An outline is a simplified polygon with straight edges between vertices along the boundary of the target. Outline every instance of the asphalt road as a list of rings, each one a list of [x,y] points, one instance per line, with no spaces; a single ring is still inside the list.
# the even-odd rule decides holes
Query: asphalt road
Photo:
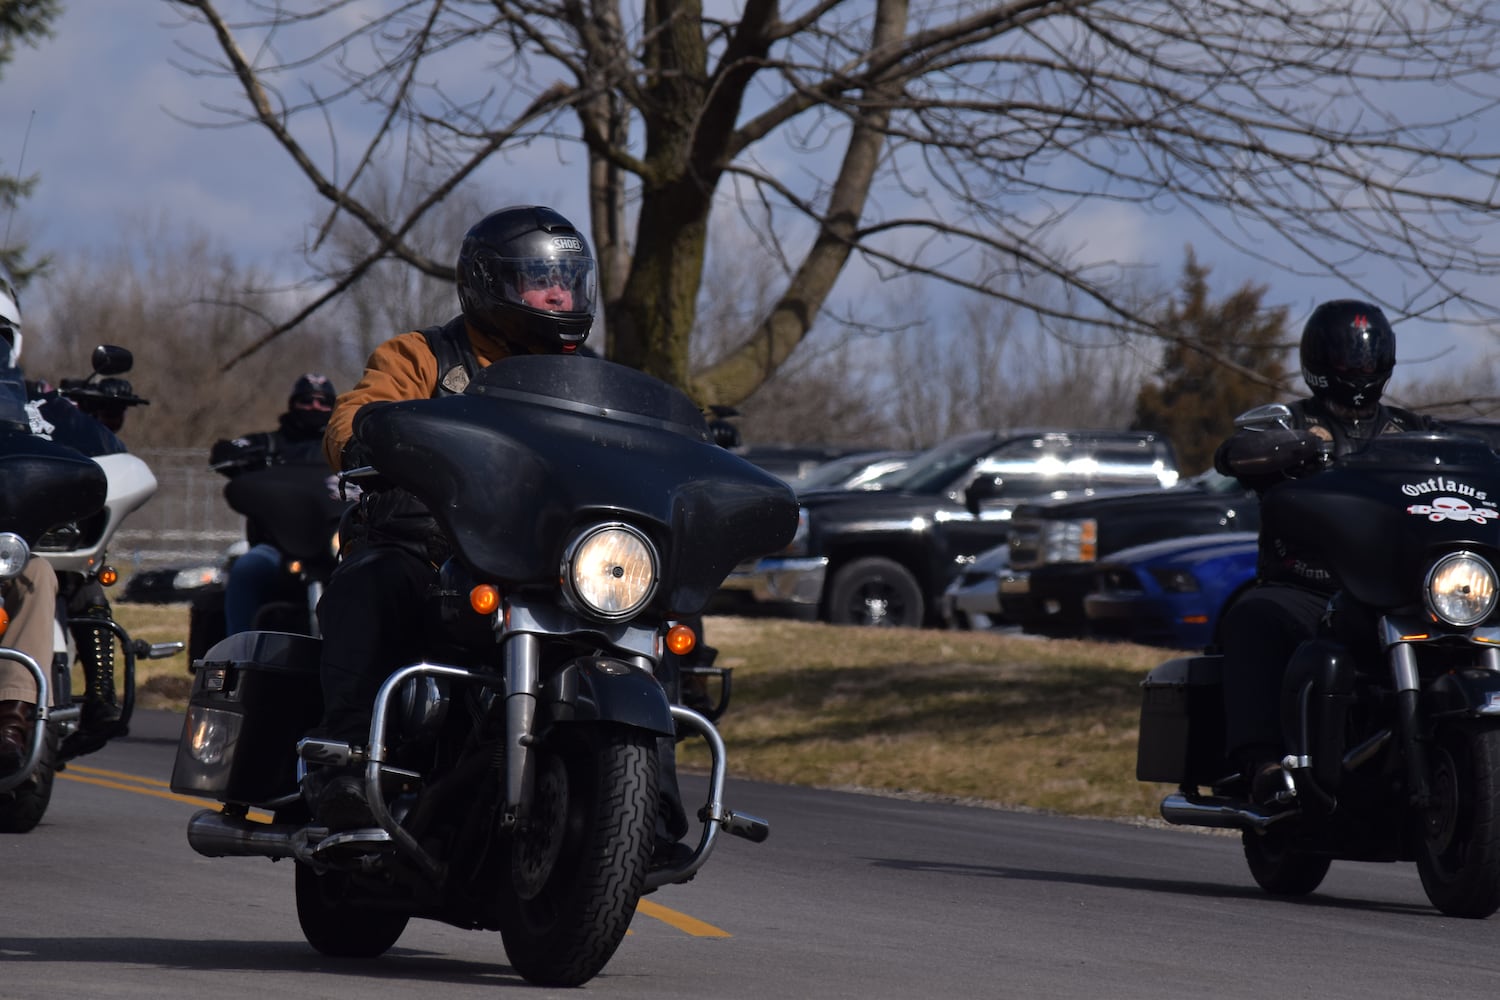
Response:
[[[772,838],[759,846],[727,837],[697,880],[647,896],[618,955],[584,991],[619,998],[1038,998],[1493,997],[1500,989],[1499,918],[1481,922],[1446,919],[1428,906],[1412,866],[1340,864],[1317,895],[1291,903],[1266,897],[1249,881],[1235,837],[731,781],[727,803],[771,820]],[[185,823],[199,803],[170,795],[168,783],[179,719],[145,711],[130,737],[68,767],[43,825],[30,834],[0,838],[4,869],[0,925],[0,998],[332,998],[487,997],[512,990],[535,996],[580,994],[531,989],[508,968],[498,935],[415,921],[388,955],[368,963],[327,960],[307,947],[296,924],[290,862],[200,858],[186,845]]]

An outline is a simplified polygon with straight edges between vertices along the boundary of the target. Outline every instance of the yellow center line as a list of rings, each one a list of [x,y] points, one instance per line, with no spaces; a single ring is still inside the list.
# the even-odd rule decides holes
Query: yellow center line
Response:
[[[639,912],[665,923],[687,934],[697,937],[726,938],[731,937],[730,933],[683,913],[642,898],[637,907]]]
[[[94,786],[126,791],[205,808],[213,808],[209,800],[162,790],[171,787],[168,781],[120,772],[69,764],[66,770],[58,773],[58,778]],[[643,898],[638,902],[637,911],[691,936],[709,938],[730,938],[730,933],[689,915]],[[270,822],[272,818],[269,814],[252,810],[247,817],[260,822]]]

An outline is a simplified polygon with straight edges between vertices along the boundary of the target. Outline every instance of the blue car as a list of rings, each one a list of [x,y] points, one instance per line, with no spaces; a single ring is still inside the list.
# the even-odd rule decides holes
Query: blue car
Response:
[[[1200,650],[1215,643],[1218,624],[1227,605],[1252,583],[1256,574],[1257,536],[1254,532],[1236,532],[1169,539],[1118,551],[1098,564],[1095,590],[1083,599],[1090,632],[1094,637],[1123,639],[1141,644]]]

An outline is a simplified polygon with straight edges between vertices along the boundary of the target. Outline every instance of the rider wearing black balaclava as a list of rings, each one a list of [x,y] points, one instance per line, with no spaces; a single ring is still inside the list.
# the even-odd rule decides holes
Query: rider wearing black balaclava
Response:
[[[1337,457],[1359,449],[1376,435],[1437,428],[1434,420],[1380,401],[1395,364],[1395,334],[1382,310],[1369,302],[1347,299],[1321,303],[1305,323],[1300,346],[1301,374],[1313,395],[1288,403],[1292,426],[1286,430],[1238,430],[1217,448],[1214,467],[1260,493],[1286,479],[1317,473],[1326,454]],[[1260,805],[1283,802],[1293,786],[1279,762],[1284,753],[1280,709],[1281,682],[1292,653],[1301,642],[1314,636],[1330,596],[1339,588],[1339,582],[1314,552],[1300,550],[1262,523],[1256,585],[1226,611],[1219,634],[1224,653],[1223,682],[1227,752]]]

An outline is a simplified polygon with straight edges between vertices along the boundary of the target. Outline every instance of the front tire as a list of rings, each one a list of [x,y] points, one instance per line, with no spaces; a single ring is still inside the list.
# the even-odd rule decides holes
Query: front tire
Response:
[[[559,726],[549,741],[538,748],[536,794],[528,828],[508,838],[511,860],[500,922],[504,946],[512,967],[530,983],[568,988],[587,982],[603,968],[623,940],[642,892],[653,845],[658,795],[658,759],[655,735],[628,727]]]
[[[1287,897],[1305,896],[1313,892],[1320,886],[1331,866],[1331,858],[1299,852],[1285,845],[1284,839],[1273,832],[1265,834],[1247,830],[1242,835],[1242,843],[1245,857],[1252,876],[1260,887],[1269,894]]]
[[[866,557],[849,562],[835,573],[828,595],[828,620],[834,624],[893,627],[921,627],[925,619],[925,603],[921,587],[913,574],[898,562],[882,557]]]
[[[385,911],[351,903],[348,898],[349,874],[335,871],[320,874],[308,865],[297,863],[295,873],[296,904],[299,923],[309,944],[321,954],[341,958],[376,958],[394,945],[404,931],[409,919],[406,914]]]
[[[60,741],[57,731],[49,725],[46,730],[42,753],[35,769],[29,779],[8,793],[0,793],[0,833],[28,833],[39,824],[49,805],[55,782]]]
[[[1429,750],[1429,775],[1433,802],[1418,817],[1417,866],[1425,892],[1432,904],[1447,916],[1484,919],[1500,908],[1500,729],[1447,725],[1439,729]]]

